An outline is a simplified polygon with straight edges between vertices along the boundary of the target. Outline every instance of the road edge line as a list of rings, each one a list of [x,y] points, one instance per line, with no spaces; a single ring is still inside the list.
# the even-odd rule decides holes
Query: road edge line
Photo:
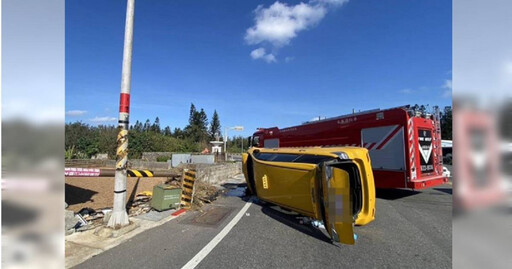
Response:
[[[196,267],[216,246],[230,231],[239,221],[248,209],[252,204],[252,197],[237,214],[210,242],[206,245],[188,262],[181,269],[192,269]]]

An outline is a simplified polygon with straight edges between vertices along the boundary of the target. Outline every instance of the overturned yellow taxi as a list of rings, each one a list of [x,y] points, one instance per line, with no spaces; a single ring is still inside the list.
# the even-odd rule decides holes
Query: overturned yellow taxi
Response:
[[[342,147],[320,148],[314,148],[251,148],[248,152],[243,154],[243,170],[248,186],[248,190],[262,200],[294,211],[317,220],[323,221],[324,226],[334,242],[338,242],[346,244],[354,244],[353,224],[364,225],[374,220],[375,216],[375,191],[374,180],[368,150],[364,148],[352,147]]]

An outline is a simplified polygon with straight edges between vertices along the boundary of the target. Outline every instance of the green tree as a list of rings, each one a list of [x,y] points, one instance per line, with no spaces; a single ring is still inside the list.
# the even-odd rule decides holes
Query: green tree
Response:
[[[135,124],[134,125],[133,130],[141,132],[143,131],[143,124],[137,120]]]
[[[96,154],[99,150],[97,146],[96,133],[95,128],[81,122],[76,122],[74,123],[66,124],[65,129],[65,149],[68,150],[73,148],[73,156],[69,156],[72,158],[90,158],[90,156]]]
[[[447,106],[442,113],[441,118],[441,138],[445,140],[452,140],[452,108],[451,106]]]
[[[194,123],[194,119],[196,115],[197,111],[194,104],[192,102],[191,104],[189,114],[189,125],[193,125]]]
[[[154,122],[152,126],[151,127],[151,131],[159,133],[161,132],[160,123],[159,117],[156,117]]]
[[[116,141],[118,132],[117,128],[113,126],[99,125],[97,129],[96,136],[96,142],[98,153],[107,153],[109,158],[114,159],[116,156],[116,152],[117,146]]]
[[[172,135],[171,130],[169,126],[166,126],[164,129],[163,134],[166,136],[170,136]]]
[[[172,133],[172,136],[179,139],[183,139],[185,137],[185,133],[181,128],[177,128],[177,126]]]
[[[197,143],[203,142],[207,141],[208,137],[208,121],[207,116],[203,108],[198,112],[194,105],[195,104],[191,104],[189,119],[189,123],[184,129],[186,137]]]
[[[151,124],[149,119],[147,119],[143,127],[143,131],[145,132],[149,132],[151,129]]]
[[[210,125],[209,133],[209,137],[211,141],[215,140],[215,136],[218,132],[220,135],[221,129],[221,127],[219,118],[218,114],[216,110],[214,110],[214,111]]]
[[[248,150],[249,146],[247,139],[241,136],[235,136],[232,138],[228,138],[227,145],[227,152],[234,153],[241,153],[242,151],[242,144],[243,146],[243,150],[244,152]]]
[[[207,115],[202,107],[199,113],[199,120],[198,125],[200,132],[198,135],[199,136],[199,140],[198,141],[204,142],[208,140],[208,120]]]

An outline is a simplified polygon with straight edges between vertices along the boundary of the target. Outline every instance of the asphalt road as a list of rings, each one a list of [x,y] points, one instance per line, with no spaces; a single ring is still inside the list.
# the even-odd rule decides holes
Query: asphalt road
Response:
[[[327,236],[320,230],[300,223],[296,215],[273,206],[254,203],[228,234],[199,264],[196,268],[399,268],[451,268],[452,264],[452,206],[451,184],[418,192],[407,190],[394,190],[378,191],[376,220],[365,227],[355,227],[359,238],[354,246],[338,246],[331,244]],[[163,225],[139,234],[129,241],[90,259],[74,268],[181,268],[218,234],[246,203],[245,199],[238,197],[222,197],[211,206],[232,211],[216,225],[194,224],[195,217],[202,213],[188,213]]]

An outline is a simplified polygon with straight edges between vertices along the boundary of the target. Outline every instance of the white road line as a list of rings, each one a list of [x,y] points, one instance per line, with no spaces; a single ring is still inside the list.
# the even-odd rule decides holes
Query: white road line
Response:
[[[252,197],[238,213],[222,230],[222,231],[218,234],[202,249],[186,264],[181,269],[192,269],[196,267],[216,246],[230,231],[238,222],[242,217],[251,205],[252,203]]]

